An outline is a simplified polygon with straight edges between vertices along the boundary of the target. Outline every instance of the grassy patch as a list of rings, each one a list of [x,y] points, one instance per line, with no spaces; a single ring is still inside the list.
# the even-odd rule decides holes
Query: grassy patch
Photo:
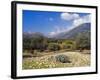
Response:
[[[90,54],[84,54],[77,52],[65,52],[61,53],[53,54],[49,55],[45,55],[41,57],[24,58],[23,60],[23,64],[22,68],[25,69],[35,69],[50,68],[54,68],[69,67],[79,67],[83,66],[81,67],[86,66],[90,66],[90,62],[91,58],[90,59]],[[62,54],[68,56],[69,60],[70,58],[70,63],[65,63],[57,62],[55,59],[56,55],[57,56]]]

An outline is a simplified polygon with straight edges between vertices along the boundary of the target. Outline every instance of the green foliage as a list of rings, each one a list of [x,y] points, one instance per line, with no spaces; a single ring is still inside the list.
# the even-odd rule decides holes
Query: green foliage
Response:
[[[34,50],[37,50],[38,52],[42,52],[47,50],[50,51],[65,50],[69,50],[84,49],[90,49],[90,32],[86,32],[88,31],[84,32],[77,34],[78,35],[74,38],[76,39],[57,39],[47,38],[42,36],[34,37],[24,37],[23,40],[23,51],[27,50],[28,51],[33,54],[34,54]]]
[[[60,49],[60,46],[56,43],[49,43],[48,48],[50,51],[55,51]]]
[[[30,49],[31,45],[30,47],[31,41],[31,39],[29,38],[23,38],[23,48],[24,50],[27,49],[25,50]]]
[[[62,46],[61,44],[62,49],[73,50],[74,50],[76,45],[75,46],[75,41],[69,40],[65,40],[64,42],[63,40]]]
[[[47,44],[44,37],[38,37],[34,38],[24,38],[23,41],[23,49],[26,50],[26,49],[31,51],[31,53],[35,53],[34,52],[33,50],[37,50],[41,52],[42,51],[46,49],[47,45]]]
[[[76,39],[77,49],[90,49],[90,43],[91,45],[90,41],[91,43],[90,38],[90,32],[85,32],[78,34],[78,35]]]
[[[70,63],[69,57],[65,55],[58,55],[55,57],[57,62],[68,63]]]

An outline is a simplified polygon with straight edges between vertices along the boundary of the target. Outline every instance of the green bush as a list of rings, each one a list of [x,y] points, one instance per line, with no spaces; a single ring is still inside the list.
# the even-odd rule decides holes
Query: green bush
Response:
[[[68,63],[70,63],[69,57],[65,55],[58,55],[55,57],[57,62]]]
[[[60,46],[56,43],[49,43],[48,48],[48,50],[52,51],[56,51],[60,49]]]

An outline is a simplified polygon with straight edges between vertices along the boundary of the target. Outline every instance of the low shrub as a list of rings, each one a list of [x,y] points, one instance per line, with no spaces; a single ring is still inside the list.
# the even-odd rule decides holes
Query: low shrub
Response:
[[[55,51],[60,50],[60,46],[56,43],[49,43],[48,48],[48,50],[53,51]]]
[[[66,63],[70,63],[69,57],[65,55],[58,55],[56,56],[55,57],[57,62]]]

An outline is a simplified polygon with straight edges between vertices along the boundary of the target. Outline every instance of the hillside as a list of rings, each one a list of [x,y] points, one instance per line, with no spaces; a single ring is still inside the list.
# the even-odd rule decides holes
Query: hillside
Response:
[[[90,28],[91,24],[89,23],[86,23],[82,24],[74,28],[67,32],[63,32],[56,35],[51,38],[62,39],[70,39],[74,38],[80,33],[86,32],[90,32]]]

